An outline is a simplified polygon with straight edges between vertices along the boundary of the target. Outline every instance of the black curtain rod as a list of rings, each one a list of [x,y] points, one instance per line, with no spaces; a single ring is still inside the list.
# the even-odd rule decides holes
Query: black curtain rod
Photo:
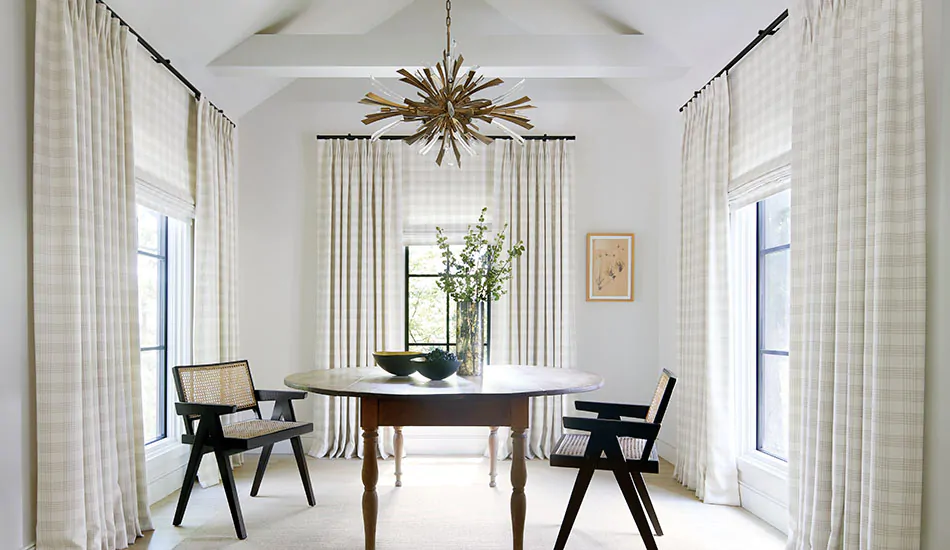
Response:
[[[169,59],[164,57],[107,4],[102,0],[95,1],[106,8],[113,18],[117,19],[121,25],[127,27],[129,31],[137,40],[149,53],[155,62],[163,66],[170,72],[184,85],[188,88],[198,101],[202,97],[202,93],[185,77],[174,67]],[[234,127],[235,123],[219,108],[209,101],[209,104],[218,112]]]
[[[356,135],[348,134],[344,135],[316,135],[317,140],[342,139],[354,140],[359,139],[370,139],[371,135]],[[562,140],[573,141],[577,138],[574,136],[550,136],[546,135],[540,136],[521,136],[526,140],[538,140],[542,141],[553,140]],[[385,135],[378,138],[382,140],[403,140],[410,136],[390,135]],[[510,136],[486,136],[492,139],[509,140],[514,139]]]
[[[774,35],[783,21],[789,17],[789,11],[786,10],[776,18],[766,29],[759,31],[757,37],[699,90],[695,91],[693,95],[679,110],[681,112],[697,97],[701,94],[703,90],[715,80],[730,70],[737,64],[761,42],[768,36]]]

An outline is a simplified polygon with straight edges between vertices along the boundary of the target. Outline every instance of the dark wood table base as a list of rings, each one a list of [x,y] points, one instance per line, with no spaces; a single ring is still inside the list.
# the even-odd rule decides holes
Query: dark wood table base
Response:
[[[526,509],[525,487],[527,479],[525,456],[526,432],[528,425],[529,397],[521,395],[489,396],[482,395],[462,395],[443,398],[421,400],[402,397],[361,397],[361,426],[363,430],[364,450],[362,477],[364,488],[362,500],[365,541],[365,550],[375,550],[378,503],[377,486],[379,474],[377,460],[378,427],[383,426],[401,427],[408,426],[483,426],[493,428],[500,426],[510,426],[512,434],[512,457],[511,474],[512,492],[510,504],[514,550],[523,550]]]

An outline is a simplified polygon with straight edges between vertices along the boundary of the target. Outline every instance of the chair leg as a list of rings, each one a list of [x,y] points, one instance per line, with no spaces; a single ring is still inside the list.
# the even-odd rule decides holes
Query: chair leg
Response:
[[[177,507],[173,521],[173,526],[180,526],[195,482],[197,478],[197,474],[203,454],[201,445],[192,446],[191,454],[186,469]]]
[[[656,536],[663,536],[663,532],[659,521],[650,495],[644,480],[640,472],[632,472],[631,477],[645,509],[654,527]]]
[[[567,542],[583,500],[591,482],[595,470],[595,466],[592,462],[581,467],[576,478],[574,486],[558,535],[555,545],[555,550],[563,550]]]
[[[644,544],[647,550],[658,550],[653,534],[643,509],[635,487],[630,474],[622,460],[613,465],[613,472],[635,521]]]
[[[290,440],[306,495],[309,506],[315,506],[316,503],[313,492],[307,464],[300,437],[298,435]]]
[[[273,448],[273,444],[263,446],[250,493],[252,497],[258,496],[259,489]]]
[[[242,540],[246,539],[247,535],[241,510],[233,474],[230,463],[229,456],[223,451],[216,450],[214,454],[216,458],[223,486],[228,502],[237,537]]]

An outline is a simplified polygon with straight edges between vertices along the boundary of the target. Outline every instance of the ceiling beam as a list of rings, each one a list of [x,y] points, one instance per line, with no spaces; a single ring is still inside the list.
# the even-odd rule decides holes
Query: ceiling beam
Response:
[[[688,70],[669,52],[647,37],[640,35],[494,35],[459,37],[460,50],[467,62],[480,65],[484,74],[502,77],[555,78],[677,78]],[[302,78],[356,78],[392,76],[398,69],[437,62],[444,44],[444,38],[428,33],[398,37],[375,35],[254,35],[211,63],[209,69],[217,75]]]

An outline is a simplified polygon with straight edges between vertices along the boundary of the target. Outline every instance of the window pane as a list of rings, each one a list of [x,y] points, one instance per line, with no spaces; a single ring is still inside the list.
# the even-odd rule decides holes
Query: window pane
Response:
[[[144,436],[146,443],[156,440],[161,434],[159,419],[159,406],[158,397],[160,385],[159,381],[161,373],[159,368],[161,352],[157,350],[143,351],[141,355],[141,377],[143,404],[143,414]]]
[[[409,278],[409,322],[408,331],[410,344],[415,343],[429,343],[446,341],[446,295],[437,287],[435,278]]]
[[[164,300],[161,285],[161,277],[162,261],[153,257],[139,254],[138,261],[139,302],[140,320],[140,345],[144,348],[161,345],[161,305]]]
[[[160,246],[161,242],[160,236],[161,232],[161,215],[141,206],[137,206],[137,213],[138,243],[138,250],[149,252],[153,254],[160,254],[161,250]]]
[[[759,382],[759,449],[778,458],[787,459],[788,440],[789,436],[787,419],[788,415],[788,357],[768,354],[762,354]]]
[[[790,230],[791,219],[790,214],[790,191],[787,190],[776,194],[762,201],[764,213],[763,226],[763,239],[762,248],[766,249],[789,244],[791,235]]]
[[[786,249],[764,255],[763,272],[759,275],[763,277],[762,294],[763,306],[760,314],[765,317],[760,321],[763,332],[762,344],[763,348],[768,350],[789,351],[789,332],[790,298],[789,288],[790,276],[790,250]]]
[[[414,275],[433,274],[439,274],[445,272],[445,261],[441,254],[441,252],[437,246],[409,246],[409,273]]]

